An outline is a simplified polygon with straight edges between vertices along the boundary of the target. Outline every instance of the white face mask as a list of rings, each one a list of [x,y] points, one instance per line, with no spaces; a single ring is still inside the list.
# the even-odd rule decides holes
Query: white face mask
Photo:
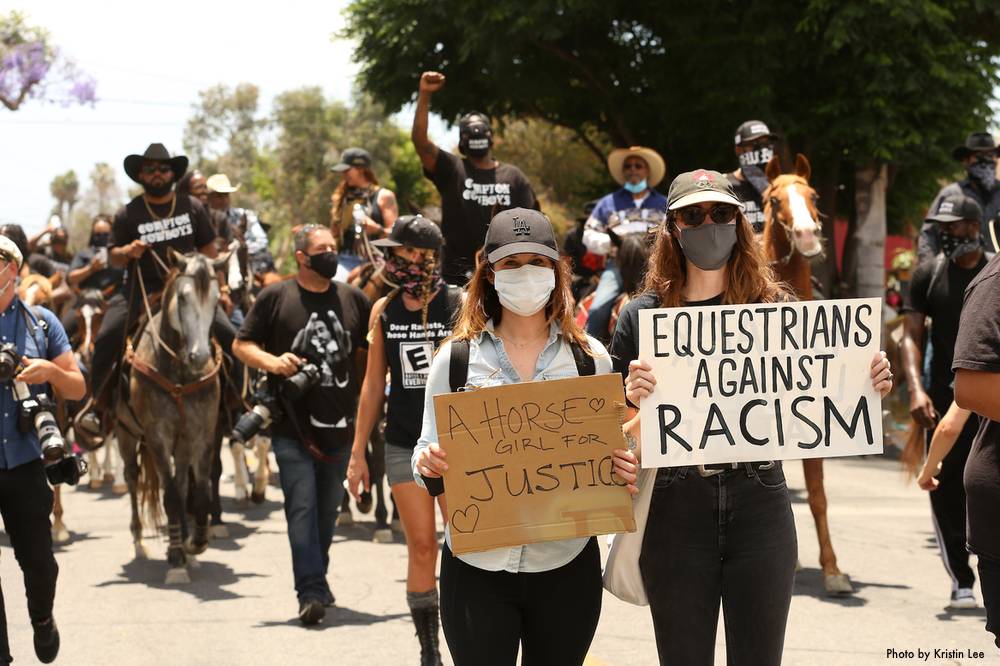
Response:
[[[530,265],[524,265],[514,269],[495,271],[494,285],[496,289],[501,303],[504,307],[521,316],[530,316],[540,311],[546,306],[555,287],[555,274],[552,268]]]

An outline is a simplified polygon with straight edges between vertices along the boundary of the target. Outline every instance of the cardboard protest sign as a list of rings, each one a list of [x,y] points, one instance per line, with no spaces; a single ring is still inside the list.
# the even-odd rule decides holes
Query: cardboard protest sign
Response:
[[[434,396],[439,443],[446,452],[449,468],[444,477],[453,553],[462,553],[536,542],[635,530],[631,498],[624,487],[625,482],[613,473],[613,450],[627,447],[620,427],[625,403],[622,382],[619,374],[612,374],[499,386]]]
[[[657,380],[654,390],[640,405],[643,467],[654,467],[877,454],[883,451],[881,399],[870,383],[870,362],[880,347],[881,300],[875,298],[779,304],[652,309],[639,311],[640,341],[639,358],[649,363]]]

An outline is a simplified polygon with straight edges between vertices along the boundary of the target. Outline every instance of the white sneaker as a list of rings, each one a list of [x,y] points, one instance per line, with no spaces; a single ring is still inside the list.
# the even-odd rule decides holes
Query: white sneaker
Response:
[[[971,588],[960,588],[952,593],[950,602],[948,607],[952,609],[963,610],[978,608],[978,603],[973,591]]]

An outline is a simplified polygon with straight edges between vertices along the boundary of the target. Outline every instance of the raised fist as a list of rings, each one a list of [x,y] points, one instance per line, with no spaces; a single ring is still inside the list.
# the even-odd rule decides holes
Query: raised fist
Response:
[[[427,71],[421,75],[419,87],[419,92],[424,93],[434,93],[441,89],[445,83],[445,76],[439,72],[431,71]]]

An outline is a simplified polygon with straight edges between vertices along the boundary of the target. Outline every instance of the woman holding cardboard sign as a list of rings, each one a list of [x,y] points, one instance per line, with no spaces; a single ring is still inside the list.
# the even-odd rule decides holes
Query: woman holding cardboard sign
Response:
[[[720,601],[724,609],[727,651],[729,664],[780,665],[797,553],[795,526],[780,460],[658,469],[655,478],[638,567],[650,606],[661,664],[712,665],[714,658]],[[658,233],[643,294],[631,301],[621,313],[611,348],[615,369],[627,375],[626,396],[633,407],[650,394],[657,380],[646,362],[637,359],[639,344],[638,310],[649,308],[787,302],[791,297],[776,280],[743,212],[743,205],[720,172],[701,170],[679,175],[671,185],[668,197],[668,221]],[[884,353],[877,353],[870,366],[872,384],[883,396],[891,390],[892,374]],[[640,440],[639,413],[634,409],[625,431],[630,440]]]
[[[492,221],[451,340],[443,344],[430,369],[426,392],[422,432],[412,460],[415,479],[435,479],[448,469],[447,454],[439,445],[433,395],[452,392],[456,375],[461,375],[459,386],[481,387],[609,373],[612,365],[605,348],[575,325],[571,304],[569,270],[560,261],[555,235],[547,217],[536,211],[518,208],[499,213]],[[575,538],[452,555],[450,524],[443,550],[440,580],[442,626],[456,666],[515,665],[520,646],[524,665],[582,665],[597,626],[602,597],[600,556],[596,538]],[[633,494],[637,460],[629,451],[614,451],[613,468]]]

